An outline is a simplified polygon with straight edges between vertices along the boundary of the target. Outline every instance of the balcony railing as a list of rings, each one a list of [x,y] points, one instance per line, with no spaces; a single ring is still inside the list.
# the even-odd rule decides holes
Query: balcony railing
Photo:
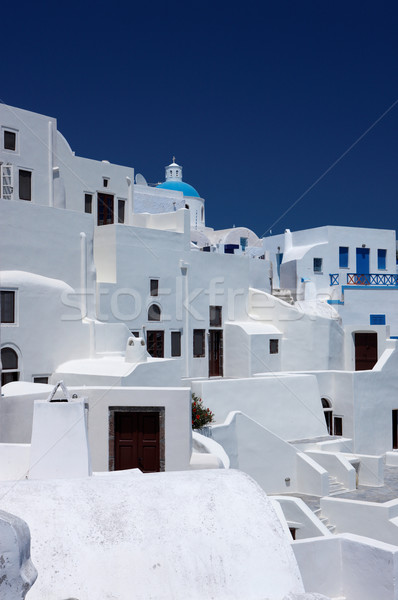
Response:
[[[382,286],[386,286],[390,287],[398,285],[398,274],[367,274],[347,273],[347,285],[363,285]]]
[[[384,286],[389,287],[398,286],[398,274],[369,274],[347,273],[347,285],[359,285]],[[339,272],[334,274],[329,274],[330,280],[330,286],[340,285],[339,276]]]

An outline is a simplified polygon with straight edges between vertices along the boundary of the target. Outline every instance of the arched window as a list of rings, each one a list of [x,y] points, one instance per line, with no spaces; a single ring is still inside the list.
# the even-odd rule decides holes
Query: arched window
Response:
[[[185,208],[188,209],[189,209],[189,205],[187,204],[185,204]]]
[[[321,399],[324,412],[325,419],[329,435],[333,435],[333,410],[330,401],[325,398]]]
[[[204,219],[204,208],[202,205],[201,210],[201,220],[203,223]]]
[[[2,375],[1,382],[2,386],[13,381],[19,381],[18,359],[18,355],[11,347],[6,347],[1,349]]]
[[[149,306],[148,313],[148,321],[160,321],[161,319],[161,310],[159,306],[155,304],[153,304]]]

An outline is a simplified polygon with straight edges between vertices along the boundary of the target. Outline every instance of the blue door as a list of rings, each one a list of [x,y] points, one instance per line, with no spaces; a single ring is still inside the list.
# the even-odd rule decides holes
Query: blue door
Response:
[[[358,279],[360,275],[365,275],[369,274],[369,248],[356,248],[356,272]],[[369,277],[363,277],[356,283],[369,284]]]

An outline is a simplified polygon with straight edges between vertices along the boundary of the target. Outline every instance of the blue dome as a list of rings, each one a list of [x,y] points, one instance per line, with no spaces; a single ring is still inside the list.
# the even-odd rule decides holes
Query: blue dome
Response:
[[[195,189],[195,188],[188,184],[184,182],[180,181],[167,181],[156,186],[158,188],[166,189],[183,192],[184,196],[196,197],[200,197],[199,193]]]

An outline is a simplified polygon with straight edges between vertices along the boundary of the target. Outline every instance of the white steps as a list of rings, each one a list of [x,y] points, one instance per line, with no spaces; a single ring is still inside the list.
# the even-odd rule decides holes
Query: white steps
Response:
[[[323,516],[321,512],[321,510],[320,508],[316,510],[315,509],[314,513],[319,520],[324,524],[331,533],[335,533],[334,532],[336,528],[334,525],[330,524],[328,518]]]
[[[329,475],[329,495],[332,496],[347,491],[347,487],[346,489],[341,482],[338,482],[336,478]]]

